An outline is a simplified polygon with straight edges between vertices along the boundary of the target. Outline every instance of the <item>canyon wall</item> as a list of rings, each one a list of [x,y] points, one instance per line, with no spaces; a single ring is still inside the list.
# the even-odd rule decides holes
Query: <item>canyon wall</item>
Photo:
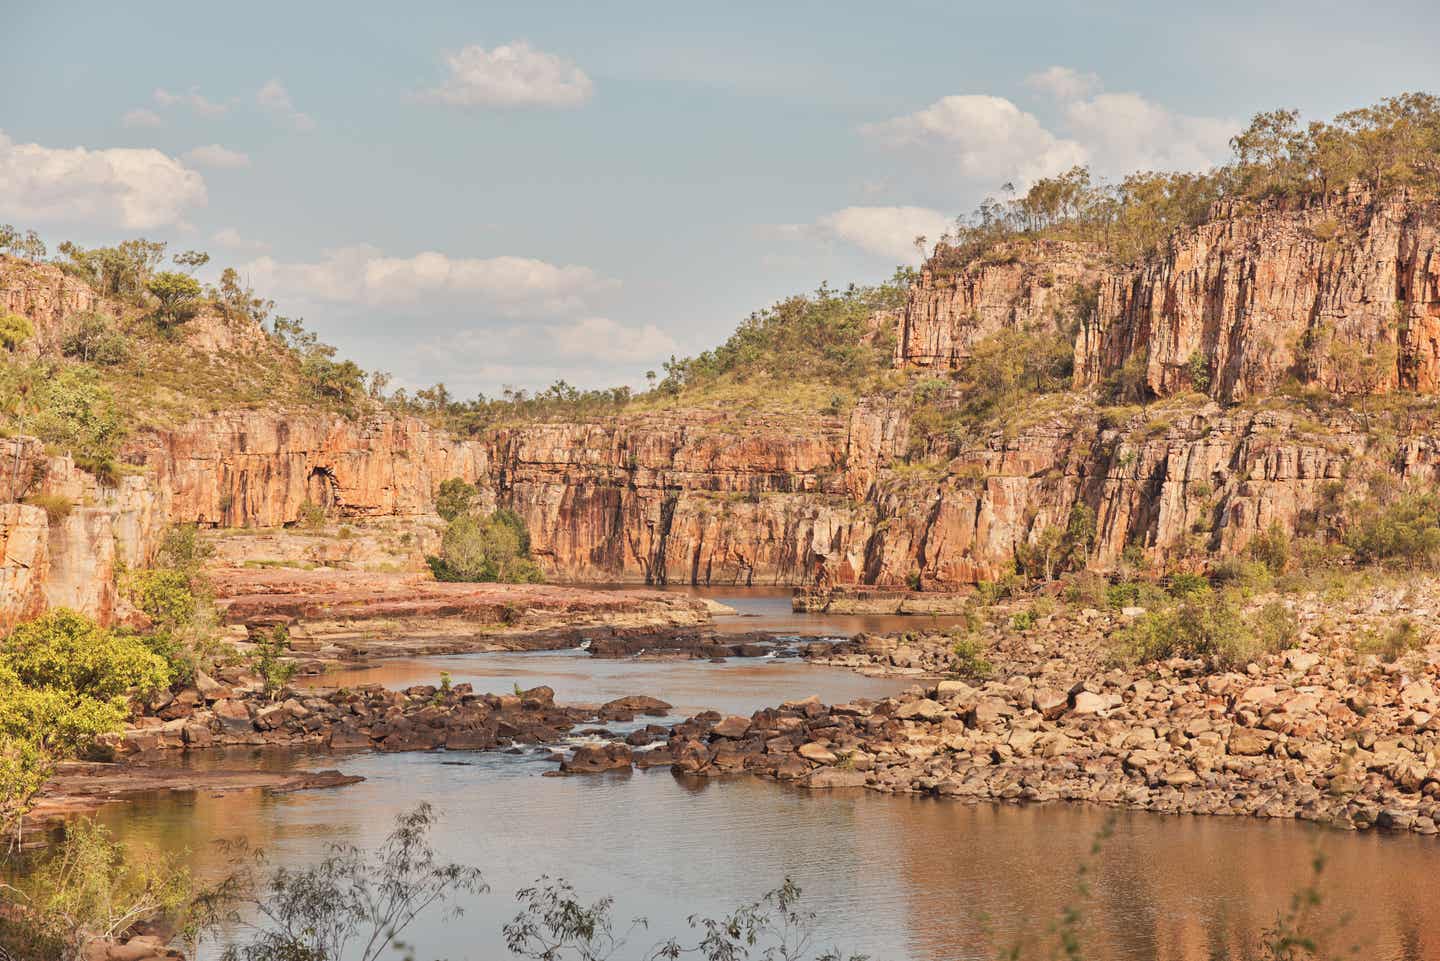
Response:
[[[753,413],[707,408],[621,415],[602,423],[544,423],[498,429],[476,439],[456,439],[415,419],[381,412],[353,418],[319,412],[225,411],[168,429],[141,432],[127,440],[120,477],[101,484],[64,455],[23,438],[0,441],[0,616],[13,621],[47,606],[74,606],[110,621],[129,616],[114,573],[149,562],[167,525],[179,522],[228,531],[294,527],[310,504],[357,528],[384,522],[385,538],[412,524],[408,563],[435,539],[434,491],[453,476],[479,485],[483,507],[509,506],[526,518],[539,562],[554,580],[737,584],[857,583],[954,587],[1004,576],[1015,568],[1017,553],[1065,525],[1076,503],[1094,512],[1097,536],[1088,564],[1104,571],[1135,551],[1161,568],[1234,552],[1273,523],[1294,531],[1356,461],[1397,481],[1434,482],[1440,431],[1419,423],[1392,448],[1377,445],[1367,424],[1338,405],[1321,414],[1235,402],[1259,397],[1292,380],[1339,392],[1436,391],[1440,370],[1440,278],[1434,212],[1399,202],[1376,204],[1354,197],[1330,205],[1242,212],[1177,236],[1157,260],[1135,270],[1107,267],[1075,244],[1038,244],[1027,261],[998,257],[955,272],[926,269],[903,308],[876,321],[896,324],[896,367],[943,369],[958,367],[978,339],[1006,326],[1077,320],[1075,384],[1090,389],[1123,365],[1141,365],[1150,390],[1161,397],[1202,387],[1215,401],[1187,400],[1128,414],[1111,426],[1083,392],[1010,432],[957,446],[949,439],[913,437],[906,392],[864,399],[847,415]],[[24,282],[0,278],[4,303],[53,329],[68,311],[95,307],[67,275],[27,268]],[[324,553],[363,564],[369,547]],[[53,512],[13,502],[48,494]],[[228,545],[223,557],[244,560],[246,546]]]
[[[1216,220],[1175,236],[1162,256],[1139,269],[1107,271],[1100,278],[1097,309],[1086,316],[1076,345],[1075,386],[1095,386],[1127,362],[1142,364],[1146,384],[1157,397],[1195,389],[1227,403],[1265,396],[1291,382],[1346,395],[1382,393],[1398,389],[1430,394],[1440,390],[1440,211],[1399,198],[1377,201],[1360,192],[1322,203],[1272,207],[1256,212],[1221,210]]]
[[[1102,273],[1099,253],[1083,245],[1060,241],[1041,241],[1014,249],[1006,248],[958,270],[944,269],[945,249],[923,267],[898,318],[894,362],[897,367],[956,369],[969,354],[975,343],[1005,327],[1068,325],[1078,312],[1077,293],[1092,290]]]

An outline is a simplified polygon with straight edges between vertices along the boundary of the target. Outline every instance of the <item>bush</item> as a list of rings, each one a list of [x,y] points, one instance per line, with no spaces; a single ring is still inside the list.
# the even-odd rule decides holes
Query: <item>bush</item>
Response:
[[[282,624],[276,626],[267,634],[257,636],[250,663],[252,668],[262,679],[265,693],[274,701],[296,673],[299,666],[289,658],[290,644],[288,628]]]
[[[0,645],[0,663],[11,670],[22,684],[35,688],[56,690],[75,697],[106,701],[122,700],[132,692],[144,696],[166,688],[171,680],[164,663],[136,638],[102,629],[87,617],[62,608],[16,627]]]
[[[25,498],[23,503],[41,508],[46,512],[49,523],[54,524],[62,521],[69,516],[75,505],[71,499],[62,495],[54,494],[36,494]]]
[[[0,833],[16,832],[57,762],[89,750],[100,736],[119,731],[130,714],[130,695],[147,695],[170,684],[171,675],[164,662],[137,639],[102,629],[81,615],[61,609],[17,627],[0,645]]]
[[[441,482],[436,493],[436,513],[448,522],[453,521],[463,514],[469,513],[478,495],[477,488],[459,478],[452,478]]]
[[[89,958],[97,955],[90,946],[124,935],[139,923],[155,920],[180,921],[195,897],[195,884],[178,856],[165,856],[150,847],[120,845],[103,826],[87,819],[67,825],[64,841],[43,856],[37,866],[13,889],[20,903],[24,940],[33,945],[63,945],[63,952],[36,956]]]
[[[1370,631],[1362,638],[1358,648],[1362,653],[1374,654],[1386,663],[1393,663],[1405,654],[1422,649],[1427,641],[1418,624],[1410,617],[1399,617],[1384,632]]]
[[[297,513],[297,523],[303,530],[318,531],[324,527],[326,520],[326,514],[324,508],[306,499],[299,507]]]
[[[96,313],[83,313],[67,318],[61,344],[61,351],[66,356],[103,366],[114,366],[125,362],[129,355],[129,344],[125,336],[116,329],[112,318]]]
[[[92,369],[68,365],[49,370],[33,388],[33,402],[37,412],[26,429],[45,442],[73,453],[78,463],[102,464],[113,461],[117,445],[123,434],[121,415],[109,390],[99,383]]]
[[[1440,557],[1440,494],[1411,492],[1404,494],[1388,505],[1369,503],[1360,506],[1358,521],[1344,540],[1359,561],[1365,563],[1392,563],[1414,569],[1435,567]]]
[[[25,317],[7,312],[0,312],[0,346],[6,350],[13,351],[34,335],[34,328],[30,321]]]
[[[1185,598],[1205,594],[1211,589],[1210,580],[1203,575],[1185,572],[1177,572],[1170,575],[1166,593],[1175,598]]]
[[[952,648],[953,659],[950,669],[951,673],[961,678],[983,679],[989,677],[995,669],[985,656],[986,650],[982,643],[972,635],[965,635],[957,638]]]
[[[131,573],[129,577],[131,594],[138,608],[147,615],[157,627],[163,630],[176,628],[189,624],[194,620],[197,600],[191,586],[190,579],[184,572],[173,569],[153,569]]]
[[[1113,653],[1117,661],[1138,663],[1175,658],[1202,658],[1214,669],[1237,669],[1264,654],[1276,652],[1293,643],[1298,631],[1298,624],[1293,614],[1281,603],[1275,601],[1247,619],[1240,610],[1238,591],[1209,591],[1192,595],[1148,611],[1112,635]]]
[[[452,521],[443,536],[440,555],[426,557],[427,562],[437,580],[482,582],[495,581],[510,583],[538,583],[544,580],[539,568],[529,557],[530,543],[528,532],[522,518],[513,511],[501,509],[482,519],[464,513]]]
[[[1257,562],[1263,564],[1273,575],[1279,575],[1284,573],[1290,562],[1290,536],[1279,523],[1275,521],[1264,531],[1253,538],[1249,544],[1247,550],[1250,557]]]

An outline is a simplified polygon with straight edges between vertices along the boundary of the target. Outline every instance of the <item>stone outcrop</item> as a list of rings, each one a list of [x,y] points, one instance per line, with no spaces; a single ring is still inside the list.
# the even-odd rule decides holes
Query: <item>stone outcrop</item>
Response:
[[[1440,219],[1433,205],[1413,204],[1402,197],[1378,201],[1358,192],[1322,203],[1272,206],[1257,212],[1226,208],[1211,222],[1176,235],[1162,257],[1136,270],[1110,270],[1101,278],[1097,310],[1087,317],[1076,345],[1075,381],[1081,387],[1097,384],[1128,361],[1142,365],[1147,386],[1159,396],[1195,389],[1227,402],[1268,395],[1288,381],[1314,385],[1339,394],[1365,394],[1402,389],[1434,394],[1440,387]]]
[[[1077,801],[1171,813],[1214,814],[1309,820],[1352,829],[1380,828],[1440,834],[1440,657],[1432,647],[1393,665],[1309,638],[1300,646],[1259,659],[1244,671],[1210,673],[1202,661],[1177,659],[1124,670],[1105,667],[1097,650],[1072,651],[1064,627],[1046,623],[1036,635],[990,651],[999,680],[945,679],[883,701],[825,705],[814,698],[756,712],[751,718],[701,715],[675,726],[668,747],[676,771],[705,776],[747,772],[815,789],[851,787],[979,802]],[[931,646],[920,641],[918,656],[950,659],[953,639],[937,636]],[[892,641],[890,648],[867,645],[867,655],[891,661],[901,653]]]
[[[46,589],[49,582],[49,539],[48,520],[44,510],[37,507],[11,503],[0,505],[0,623],[5,629],[18,622],[38,615],[47,608]]]
[[[1005,248],[959,269],[943,268],[944,247],[922,268],[918,282],[912,286],[898,320],[894,357],[895,367],[957,369],[977,342],[1006,327],[1065,326],[1078,314],[1077,291],[1089,291],[1102,274],[1098,252],[1083,245],[1060,241],[1042,241],[1029,245]]]

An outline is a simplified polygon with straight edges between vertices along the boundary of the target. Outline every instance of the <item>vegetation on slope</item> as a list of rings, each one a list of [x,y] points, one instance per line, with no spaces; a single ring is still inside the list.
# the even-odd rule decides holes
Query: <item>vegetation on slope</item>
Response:
[[[933,267],[953,272],[982,259],[1017,259],[1027,242],[1043,239],[1076,241],[1094,245],[1116,264],[1131,264],[1155,253],[1177,229],[1199,225],[1215,214],[1228,216],[1265,201],[1296,201],[1320,197],[1357,183],[1377,197],[1404,191],[1424,201],[1440,195],[1440,98],[1425,93],[1408,93],[1338,115],[1330,122],[1314,121],[1302,126],[1299,111],[1282,109],[1256,114],[1249,126],[1231,139],[1233,161],[1210,171],[1197,173],[1135,172],[1112,184],[1095,181],[1090,170],[1080,165],[1060,175],[1036,181],[1023,195],[986,199],[972,215],[957,219],[954,230],[937,239]]]

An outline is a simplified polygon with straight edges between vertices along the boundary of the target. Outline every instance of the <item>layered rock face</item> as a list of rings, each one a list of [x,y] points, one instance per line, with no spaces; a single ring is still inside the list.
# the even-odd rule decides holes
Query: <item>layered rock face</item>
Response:
[[[1075,293],[1092,289],[1102,273],[1098,253],[1081,245],[1058,241],[1044,241],[1025,248],[976,262],[954,272],[937,267],[938,258],[925,265],[898,319],[894,362],[897,367],[955,369],[968,356],[977,342],[1006,327],[1068,324],[1080,310]]]
[[[457,476],[471,482],[489,474],[488,449],[484,444],[455,440],[416,419],[381,416],[355,421],[328,414],[287,414],[256,411],[224,414],[139,438],[125,453],[126,461],[146,468],[165,497],[171,521],[223,527],[275,527],[296,521],[303,505],[311,504],[349,516],[413,516],[433,513],[433,494],[441,480]]]
[[[1353,192],[1340,200],[1295,209],[1280,207],[1253,213],[1223,211],[1217,220],[1176,236],[1164,256],[1137,270],[1107,272],[1101,277],[1097,310],[1087,317],[1076,345],[1075,381],[1079,388],[1094,385],[1128,362],[1143,364],[1146,384],[1159,396],[1195,389],[1227,402],[1267,395],[1289,380],[1344,394],[1380,393],[1400,388],[1431,394],[1440,388],[1440,221],[1434,206],[1411,203],[1402,198],[1379,202]]]
[[[65,319],[74,314],[94,312],[118,317],[124,313],[124,306],[99,294],[86,283],[51,264],[37,264],[0,254],[0,310],[27,317],[35,327],[35,336],[30,344],[21,346],[22,352],[34,353],[41,346],[56,341]]]
[[[377,414],[354,420],[316,412],[231,411],[130,439],[120,482],[104,486],[29,440],[0,445],[0,501],[42,492],[65,497],[74,507],[49,525],[43,553],[32,545],[36,513],[12,508],[6,515],[6,568],[36,573],[11,576],[0,613],[34,611],[37,579],[47,604],[76,606],[109,619],[124,615],[113,581],[116,565],[144,565],[168,523],[251,529],[294,525],[309,504],[351,524],[384,518],[386,544],[412,522],[407,568],[435,541],[434,493],[440,482],[456,476],[480,486],[483,508],[512,507],[526,519],[539,561],[555,580],[731,584],[840,584],[957,586],[1000,577],[1014,569],[1017,552],[1065,523],[1077,502],[1093,511],[1098,532],[1089,564],[1111,569],[1129,548],[1164,566],[1209,552],[1232,553],[1274,522],[1293,530],[1369,445],[1368,432],[1342,410],[1320,425],[1294,413],[1215,403],[1153,408],[1110,428],[1082,395],[1054,416],[957,448],[949,439],[913,437],[909,401],[901,395],[865,399],[847,416],[759,414],[703,409],[621,416],[602,424],[553,423],[498,429],[479,439],[455,439],[413,418]],[[1237,212],[1175,238],[1163,257],[1139,269],[1108,268],[1075,244],[1038,243],[1023,261],[996,257],[944,276],[927,268],[904,309],[881,320],[897,324],[896,366],[948,369],[959,366],[979,339],[1002,329],[1085,315],[1075,347],[1077,385],[1090,388],[1129,363],[1159,396],[1201,387],[1223,403],[1264,395],[1290,379],[1337,391],[1436,390],[1440,383],[1440,264],[1435,211],[1399,200],[1378,203],[1352,195],[1320,206]],[[95,304],[51,267],[6,273],[5,303],[48,324]],[[1396,450],[1369,458],[1363,466],[1400,482],[1432,480],[1440,434],[1429,423],[1415,425]],[[305,557],[364,566],[374,551],[358,546]]]

